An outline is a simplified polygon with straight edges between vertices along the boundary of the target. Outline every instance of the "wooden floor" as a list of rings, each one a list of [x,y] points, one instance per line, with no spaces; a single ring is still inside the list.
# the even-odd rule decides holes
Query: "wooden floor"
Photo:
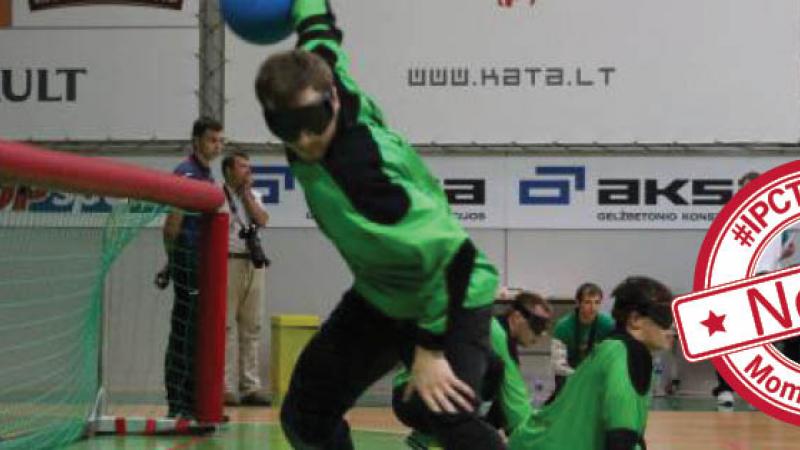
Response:
[[[689,450],[715,450],[719,449],[730,450],[779,450],[800,449],[800,428],[776,420],[758,411],[738,412],[698,412],[654,411],[650,414],[646,436],[649,450],[670,450],[674,449]]]
[[[649,450],[791,450],[800,449],[800,428],[780,422],[758,411],[724,412],[700,411],[652,411],[649,417],[647,440]],[[185,450],[226,449],[247,450],[251,449],[274,450],[290,450],[276,425],[277,413],[273,408],[228,408],[226,412],[232,420],[227,427],[210,437],[129,437],[95,438],[72,445],[69,450],[144,449]],[[357,408],[349,413],[348,417],[355,432],[356,448],[370,450],[401,450],[406,448],[402,441],[408,430],[398,423],[388,408]]]
[[[800,428],[776,420],[758,411],[727,412],[705,411],[652,411],[649,417],[647,433],[648,450],[800,450]],[[349,413],[349,420],[355,429],[378,430],[402,434],[409,431],[396,420],[388,408],[357,408]],[[229,408],[231,419],[238,422],[275,422],[276,418],[275,410],[264,408]]]

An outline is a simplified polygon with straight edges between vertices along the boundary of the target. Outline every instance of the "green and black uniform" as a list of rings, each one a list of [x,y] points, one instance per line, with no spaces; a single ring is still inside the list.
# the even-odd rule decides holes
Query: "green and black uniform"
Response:
[[[553,338],[558,339],[567,346],[568,363],[572,368],[576,368],[590,352],[593,346],[597,343],[603,340],[613,332],[615,327],[614,320],[606,314],[602,313],[598,313],[594,321],[590,324],[582,324],[576,311],[565,316],[556,323],[553,333]]]
[[[491,344],[494,357],[494,363],[488,373],[481,399],[483,403],[481,412],[487,411],[489,407],[496,408],[500,417],[498,422],[490,421],[493,426],[503,429],[507,435],[511,435],[528,420],[532,412],[529,392],[517,364],[509,350],[509,337],[498,319],[493,319],[491,326]],[[417,448],[424,448],[435,443],[435,440],[425,434],[431,431],[425,428],[431,413],[425,409],[421,410],[413,410],[410,404],[401,399],[410,376],[409,371],[404,368],[394,377],[393,408],[395,413],[402,422],[416,431],[413,438]]]
[[[591,351],[594,345],[603,340],[614,331],[615,325],[613,318],[603,313],[598,313],[591,325],[581,323],[577,308],[573,312],[561,318],[555,325],[552,338],[563,343],[567,351],[567,364],[570,369],[575,369]],[[558,393],[566,380],[566,374],[560,373],[556,369],[555,382],[555,389],[548,402],[552,401]]]
[[[652,357],[647,348],[627,334],[614,334],[595,347],[593,351],[567,380],[561,392],[554,402],[533,414],[525,425],[517,428],[510,437],[508,450],[644,450],[644,437],[650,400],[649,390],[652,371]]]
[[[490,306],[497,288],[497,271],[474,246],[451,211],[441,187],[413,148],[399,135],[387,127],[377,106],[356,84],[348,72],[348,59],[340,45],[342,35],[325,0],[294,0],[293,13],[299,47],[322,57],[331,66],[340,105],[336,132],[324,158],[316,163],[303,162],[288,151],[291,170],[302,185],[308,206],[322,232],[331,240],[354,275],[354,283],[299,359],[282,412],[283,428],[295,448],[352,449],[343,414],[366,388],[401,361],[410,364],[415,345],[444,351],[456,375],[478,392],[489,360],[489,336]],[[476,442],[486,449],[501,448],[490,426],[473,414],[441,415],[436,435],[449,442],[450,448],[476,448],[458,442]]]

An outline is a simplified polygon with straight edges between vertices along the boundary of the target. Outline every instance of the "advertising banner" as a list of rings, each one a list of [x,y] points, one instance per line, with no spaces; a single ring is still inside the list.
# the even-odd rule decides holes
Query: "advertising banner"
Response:
[[[441,182],[455,216],[468,228],[499,229],[707,229],[720,210],[738,190],[738,180],[751,171],[762,172],[792,160],[787,157],[605,157],[455,156],[425,156],[433,173]],[[305,204],[301,186],[291,173],[285,158],[277,155],[252,157],[251,164],[255,188],[270,212],[270,226],[292,228],[316,227]],[[4,186],[0,192],[0,211],[100,213],[109,211],[114,200],[38,190],[18,193],[13,186]],[[116,159],[170,172],[182,159],[177,156],[128,157]],[[214,163],[215,178],[221,182],[219,163]]]
[[[434,174],[440,181],[454,213],[466,228],[508,229],[707,229],[720,210],[738,190],[738,180],[750,171],[762,172],[792,160],[787,157],[744,158],[740,157],[590,157],[583,158],[510,156],[425,156],[426,161]],[[301,187],[291,172],[284,157],[276,155],[252,157],[251,164],[255,188],[269,210],[271,227],[303,228],[316,226],[306,206]],[[102,213],[109,212],[113,199],[38,190],[16,192],[14,186],[1,186],[0,191],[0,211]],[[180,156],[132,157],[115,158],[122,161],[170,172],[182,160]],[[216,161],[212,170],[218,183],[223,179]]]
[[[5,23],[0,12],[0,136],[9,139],[60,140],[119,140],[186,139],[198,111],[197,91],[199,84],[197,53],[200,44],[196,15],[197,2],[113,2],[63,2],[7,1],[0,8],[7,13]]]
[[[647,2],[636,0],[528,2],[520,1],[406,0],[333,0],[332,4],[342,29],[355,80],[377,100],[389,122],[415,143],[578,143],[766,141],[796,142],[800,136],[800,79],[796,70],[800,63],[800,1],[772,0],[767,4],[742,0]],[[274,46],[254,46],[232,36],[226,41],[229,64],[226,76],[230,134],[233,139],[254,142],[271,139],[264,126],[252,88],[257,67],[270,53],[293,46],[295,38]]]

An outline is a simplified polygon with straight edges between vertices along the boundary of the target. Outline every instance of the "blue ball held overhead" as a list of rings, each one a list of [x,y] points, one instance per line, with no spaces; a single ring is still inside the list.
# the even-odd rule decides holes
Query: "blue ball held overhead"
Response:
[[[291,16],[292,0],[220,0],[220,6],[223,17],[228,26],[242,39],[255,44],[274,44],[288,37],[293,31]]]

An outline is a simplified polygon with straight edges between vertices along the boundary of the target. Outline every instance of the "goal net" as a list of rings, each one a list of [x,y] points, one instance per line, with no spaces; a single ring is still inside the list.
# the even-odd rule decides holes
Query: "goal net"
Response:
[[[0,365],[0,450],[61,447],[88,433],[150,433],[207,430],[222,420],[222,384],[224,357],[227,215],[213,213],[224,199],[215,186],[109,160],[53,152],[15,143],[0,141]],[[154,276],[167,261],[161,240],[161,226],[167,213],[178,211],[198,224],[196,236],[181,236],[169,262],[170,286],[160,291],[154,284]],[[170,396],[169,407],[178,411],[169,418],[167,391]]]

